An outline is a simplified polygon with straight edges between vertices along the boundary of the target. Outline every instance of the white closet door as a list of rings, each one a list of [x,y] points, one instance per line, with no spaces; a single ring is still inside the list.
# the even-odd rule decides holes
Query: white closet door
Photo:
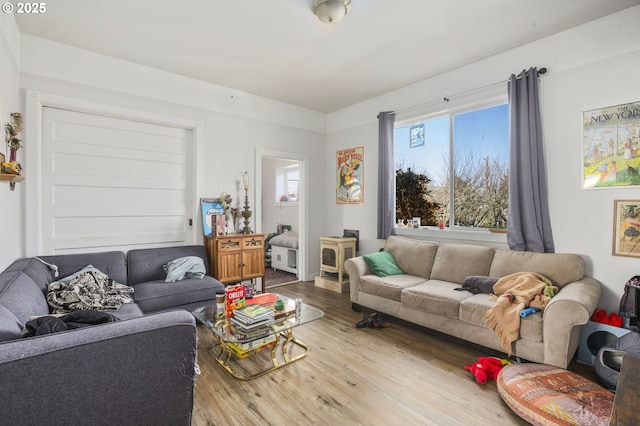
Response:
[[[193,137],[192,131],[183,129],[47,107],[43,108],[42,175],[42,224],[44,253],[58,254],[155,247],[190,244],[191,235],[189,225],[194,203],[188,177],[191,165]]]

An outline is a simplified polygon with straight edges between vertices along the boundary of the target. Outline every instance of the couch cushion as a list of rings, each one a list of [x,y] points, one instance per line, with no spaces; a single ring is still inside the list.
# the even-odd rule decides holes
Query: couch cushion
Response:
[[[21,271],[28,275],[44,293],[47,289],[48,284],[54,279],[54,277],[52,269],[34,257],[22,258],[15,261],[5,270],[6,272]]]
[[[490,294],[477,294],[469,297],[460,303],[460,308],[459,319],[465,323],[488,328],[485,322],[485,315],[488,310],[495,305],[495,302],[491,300],[492,298]]]
[[[485,318],[486,312],[496,303],[491,300],[491,295],[487,294],[478,294],[467,298],[460,303],[460,313],[459,319],[464,322],[470,324],[483,327],[488,328],[485,322]],[[521,319],[520,330],[520,338],[538,342],[542,342],[543,328],[543,315],[541,311],[536,313],[529,315]]]
[[[224,285],[211,276],[206,276],[202,279],[186,279],[171,283],[164,282],[164,278],[160,280],[145,282],[134,285],[134,295],[135,301],[145,313],[151,311],[169,309],[177,306],[200,302],[204,304],[214,303],[217,292],[224,292]]]
[[[405,274],[400,274],[387,277],[379,277],[375,275],[367,275],[360,277],[360,291],[377,296],[389,299],[400,301],[402,290],[416,285],[425,281],[425,278],[413,275]]]
[[[428,281],[403,290],[401,296],[401,301],[404,306],[442,316],[454,319],[459,319],[459,311],[460,303],[471,296],[471,293],[464,291],[458,291],[454,290],[460,286],[453,283],[436,280],[430,280]]]
[[[536,312],[525,317],[521,318],[520,333],[520,338],[538,342],[543,342],[543,312]]]
[[[5,272],[0,273],[0,303],[15,315],[23,326],[29,317],[48,314],[49,310],[44,294],[35,282],[26,274],[20,271]]]
[[[197,256],[203,259],[205,266],[208,271],[208,264],[206,252],[204,246],[198,245],[184,246],[145,249],[140,249],[130,250],[127,254],[127,264],[129,281],[129,285],[133,285],[150,281],[164,280],[166,277],[166,273],[163,267],[166,263],[179,258],[189,256]],[[142,310],[146,311],[144,306]]]
[[[125,303],[120,306],[117,310],[109,310],[108,312],[115,316],[119,320],[126,320],[140,317],[144,315],[143,311],[141,309],[138,304],[134,303]]]
[[[385,245],[385,249],[391,251],[399,267],[408,274],[423,277],[427,279],[430,277],[434,257],[438,248],[438,243],[413,239],[399,236],[390,236]]]
[[[59,270],[59,278],[68,276],[77,272],[88,265],[91,265],[117,282],[123,284],[128,284],[126,264],[124,253],[119,251],[111,251],[107,252],[86,253],[44,256],[39,257],[49,263],[56,265]]]
[[[440,244],[436,254],[431,272],[431,279],[445,281],[462,284],[467,276],[485,276],[489,275],[494,276],[489,273],[494,252],[493,248],[481,246],[461,244]]]
[[[584,259],[580,256],[575,254],[542,253],[521,251],[499,250],[495,250],[495,252],[489,273],[490,276],[502,277],[513,273],[525,271],[539,273],[551,280],[554,285],[561,287],[568,283],[580,280],[584,275]]]
[[[20,322],[16,316],[4,306],[0,304],[0,342],[5,341],[11,340],[18,339],[22,337],[22,327]]]

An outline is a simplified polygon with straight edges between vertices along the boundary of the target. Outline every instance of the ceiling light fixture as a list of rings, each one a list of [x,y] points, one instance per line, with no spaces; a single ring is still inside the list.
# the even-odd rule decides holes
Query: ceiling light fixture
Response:
[[[322,23],[335,23],[341,21],[348,13],[351,7],[351,0],[313,0],[311,7],[313,12]]]

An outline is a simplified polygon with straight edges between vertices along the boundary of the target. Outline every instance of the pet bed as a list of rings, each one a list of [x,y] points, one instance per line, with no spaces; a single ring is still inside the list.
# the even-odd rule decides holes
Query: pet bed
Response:
[[[273,237],[269,241],[271,248],[271,266],[274,270],[277,269],[292,273],[297,274],[298,231],[287,231]]]

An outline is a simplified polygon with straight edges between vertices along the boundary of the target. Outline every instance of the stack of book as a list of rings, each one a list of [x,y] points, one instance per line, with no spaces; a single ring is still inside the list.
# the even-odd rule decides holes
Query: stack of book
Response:
[[[273,309],[260,305],[254,304],[238,308],[234,311],[234,315],[231,319],[231,322],[236,326],[243,330],[253,330],[257,328],[275,323],[275,314]]]
[[[284,304],[284,309],[280,310],[275,310],[275,303],[278,298],[275,294],[269,293],[264,293],[256,295],[251,299],[246,299],[246,305],[257,304],[268,308],[274,310],[276,320],[284,319],[289,316],[294,315],[296,312],[295,305],[287,303]]]
[[[277,335],[273,334],[268,335],[245,343],[227,343],[228,349],[240,358],[245,358],[260,352],[266,349],[272,348],[276,342]]]

